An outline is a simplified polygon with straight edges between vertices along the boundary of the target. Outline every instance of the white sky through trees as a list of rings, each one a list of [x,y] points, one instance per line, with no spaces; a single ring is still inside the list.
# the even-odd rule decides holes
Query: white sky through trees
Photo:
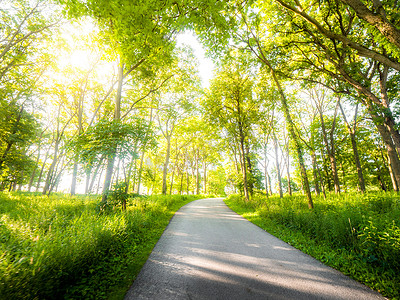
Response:
[[[192,32],[185,32],[178,35],[177,40],[178,46],[186,45],[190,46],[194,49],[194,53],[199,61],[199,74],[201,78],[203,88],[209,88],[209,82],[212,77],[212,73],[213,71],[214,65],[211,59],[205,56],[205,50]]]

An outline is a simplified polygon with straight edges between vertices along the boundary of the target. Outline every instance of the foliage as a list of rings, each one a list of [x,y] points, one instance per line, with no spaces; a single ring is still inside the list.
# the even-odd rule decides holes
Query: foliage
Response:
[[[87,165],[92,166],[98,162],[102,156],[107,157],[111,156],[114,152],[114,149],[118,149],[118,156],[122,158],[128,156],[128,154],[137,155],[136,152],[140,145],[146,141],[148,143],[149,147],[154,146],[154,136],[148,126],[143,119],[135,118],[129,123],[123,123],[119,120],[109,121],[105,119],[101,120],[93,126],[88,129],[85,133],[77,137],[76,141],[74,143],[74,147],[81,151],[75,151]]]
[[[26,112],[23,106],[21,106],[16,103],[7,103],[6,101],[0,100],[0,181],[4,183],[13,182],[22,183],[24,178],[20,175],[25,171],[30,171],[33,163],[31,158],[26,153],[28,148],[36,138],[39,125],[32,114]]]
[[[218,168],[209,172],[209,182],[207,190],[209,194],[210,193],[215,194],[221,196],[226,196],[225,189],[227,179],[226,176],[224,168],[222,166],[218,166]]]
[[[363,195],[352,193],[338,195],[329,194],[327,199],[319,198],[315,200],[315,206],[313,210],[308,210],[303,195],[287,196],[282,199],[275,197],[264,198],[260,197],[248,203],[244,202],[239,196],[230,196],[226,202],[231,208],[259,226],[306,253],[337,269],[389,297],[394,299],[400,297],[399,281],[400,265],[398,258],[400,254],[400,203],[397,195],[389,193],[370,193]]]
[[[290,184],[292,192],[296,192],[300,191],[300,189],[296,182],[292,180],[291,179]],[[288,179],[286,178],[282,178],[282,188],[284,191],[288,191]]]
[[[28,152],[29,148],[35,140],[38,134],[37,130],[39,126],[35,113],[41,94],[40,79],[49,64],[49,52],[44,45],[55,31],[57,14],[58,10],[46,0],[31,1],[21,0],[14,1],[2,1],[2,8],[0,12],[0,34],[1,38],[0,45],[0,181],[2,181],[2,190],[10,182],[10,187],[27,182],[27,176],[33,168],[34,163]]]
[[[0,193],[1,222],[0,227],[0,250],[2,254],[0,268],[0,299],[7,299],[89,299],[108,299],[111,292],[118,292],[124,294],[137,274],[176,209],[195,198],[190,196],[159,196],[133,199],[125,212],[117,211],[112,214],[97,214],[94,210],[99,199],[95,197],[74,197],[54,194],[49,197],[31,193]]]
[[[108,192],[108,196],[106,201],[104,204],[103,202],[99,203],[99,211],[104,212],[111,212],[115,209],[122,208],[122,210],[126,210],[127,201],[130,195],[128,194],[127,189],[127,184],[126,182],[122,182],[114,185],[113,189],[109,190]]]
[[[252,168],[251,161],[252,159],[250,151],[253,123],[257,123],[257,120],[261,118],[261,114],[259,108],[263,99],[256,97],[254,93],[256,73],[254,69],[253,63],[249,56],[232,51],[230,54],[225,56],[214,78],[211,83],[210,89],[206,92],[206,96],[202,104],[204,117],[209,122],[214,126],[222,131],[220,138],[225,140],[234,153],[233,155],[240,157],[240,168],[243,179],[241,187],[246,197],[253,193],[253,189],[257,182],[257,176]]]

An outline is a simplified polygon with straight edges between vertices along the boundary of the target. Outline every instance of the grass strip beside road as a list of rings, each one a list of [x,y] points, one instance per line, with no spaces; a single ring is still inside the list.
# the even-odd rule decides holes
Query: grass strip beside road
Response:
[[[399,218],[398,195],[366,195],[358,199],[343,198],[338,201],[337,196],[330,196],[336,199],[316,199],[314,211],[308,211],[306,199],[302,197],[285,197],[281,200],[277,197],[264,198],[260,197],[246,204],[238,195],[233,195],[225,199],[225,203],[233,210],[251,222],[273,235],[305,253],[336,269],[379,292],[390,299],[400,299],[400,276],[398,260],[400,252],[400,231],[398,226]]]
[[[54,194],[49,197],[33,193],[0,193],[0,299],[122,299],[172,217],[180,207],[200,197],[198,196],[161,196],[129,198],[126,212],[116,208],[101,214],[97,209],[100,197],[74,196]]]

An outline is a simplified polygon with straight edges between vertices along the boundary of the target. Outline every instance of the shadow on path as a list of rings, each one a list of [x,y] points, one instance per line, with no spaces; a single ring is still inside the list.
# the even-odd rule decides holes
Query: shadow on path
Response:
[[[173,218],[125,298],[130,299],[384,299],[381,295],[336,271],[269,234],[230,210],[221,199],[202,199],[190,203],[179,210]]]

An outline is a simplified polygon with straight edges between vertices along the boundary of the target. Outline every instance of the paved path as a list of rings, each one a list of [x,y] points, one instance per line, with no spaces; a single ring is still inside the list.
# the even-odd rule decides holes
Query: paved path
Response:
[[[310,257],[264,231],[230,210],[221,199],[202,199],[190,203],[179,210],[171,221],[133,285],[124,299],[227,299],[231,300],[236,299],[347,299],[385,299],[377,293]]]

